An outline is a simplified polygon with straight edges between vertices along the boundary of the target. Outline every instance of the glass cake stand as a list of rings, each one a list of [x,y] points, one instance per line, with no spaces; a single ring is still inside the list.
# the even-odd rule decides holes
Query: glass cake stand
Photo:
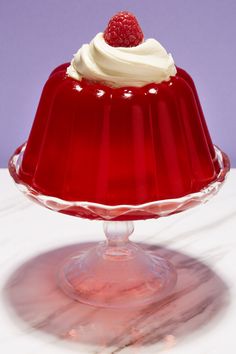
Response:
[[[20,190],[30,199],[52,210],[70,215],[100,220],[104,220],[104,230],[107,240],[98,244],[87,251],[71,255],[58,270],[58,284],[67,295],[75,300],[91,305],[100,307],[127,308],[146,305],[161,300],[171,292],[175,286],[177,278],[176,271],[169,261],[156,255],[149,251],[144,251],[143,248],[128,240],[134,229],[133,220],[157,218],[180,212],[206,202],[218,192],[222,185],[230,168],[230,164],[227,155],[215,146],[216,153],[220,167],[220,171],[216,179],[198,192],[186,195],[180,198],[156,201],[139,205],[119,205],[113,206],[81,201],[68,201],[41,194],[31,187],[20,180],[18,173],[26,143],[18,148],[9,161],[9,171]]]

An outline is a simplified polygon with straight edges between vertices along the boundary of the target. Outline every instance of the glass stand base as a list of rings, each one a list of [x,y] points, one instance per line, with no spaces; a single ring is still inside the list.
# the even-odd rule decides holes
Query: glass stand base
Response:
[[[108,240],[99,244],[88,251],[73,256],[67,259],[59,273],[59,285],[64,292],[70,297],[77,301],[98,307],[128,308],[146,305],[155,302],[159,301],[169,293],[174,287],[176,283],[176,273],[173,267],[168,261],[142,249],[141,247],[129,241],[128,237],[133,231],[133,226],[132,222],[107,222],[105,225],[105,232]]]

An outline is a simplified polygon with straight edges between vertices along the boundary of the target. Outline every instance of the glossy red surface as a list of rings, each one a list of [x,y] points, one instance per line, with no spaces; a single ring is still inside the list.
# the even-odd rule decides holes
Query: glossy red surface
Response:
[[[112,88],[99,83],[91,82],[86,80],[78,81],[66,76],[66,68],[69,64],[63,64],[52,72],[44,87],[22,162],[19,172],[20,178],[42,194],[58,197],[65,200],[88,201],[110,205],[127,204],[139,204],[163,199],[176,198],[199,190],[215,179],[219,171],[219,167],[194,84],[190,76],[183,70],[179,68],[176,76],[169,81],[158,84],[153,83],[140,88],[134,87]]]

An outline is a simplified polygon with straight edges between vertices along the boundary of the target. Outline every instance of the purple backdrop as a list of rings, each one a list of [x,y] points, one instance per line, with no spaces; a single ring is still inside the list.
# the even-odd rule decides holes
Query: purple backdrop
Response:
[[[143,29],[146,38],[153,37],[159,40],[172,54],[176,64],[188,70],[195,80],[208,125],[214,142],[223,148],[230,156],[232,165],[236,167],[236,152],[234,138],[236,127],[235,119],[236,103],[236,42],[235,38],[236,32],[235,18],[236,14],[236,0],[217,1],[213,0],[198,1],[194,0],[167,0],[163,1],[153,0],[138,1],[116,0],[63,0],[42,0],[38,1],[28,0],[0,0],[0,59],[1,63],[0,86],[0,167],[6,166],[9,156],[17,146],[26,140],[33,120],[35,111],[43,85],[50,71],[59,64],[70,60],[74,52],[85,42],[89,42],[96,33],[103,30],[110,16],[121,10],[130,10],[136,14]]]

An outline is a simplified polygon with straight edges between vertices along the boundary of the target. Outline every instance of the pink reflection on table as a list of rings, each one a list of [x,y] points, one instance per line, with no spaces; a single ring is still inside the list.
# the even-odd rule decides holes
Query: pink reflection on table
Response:
[[[176,269],[178,280],[174,291],[166,298],[153,304],[133,309],[121,309],[97,308],[70,300],[58,287],[56,279],[58,268],[65,258],[73,252],[82,252],[94,245],[90,243],[83,243],[53,250],[35,257],[26,262],[13,273],[5,285],[4,293],[8,306],[37,333],[43,332],[55,336],[65,342],[94,344],[102,350],[108,348],[116,348],[115,354],[123,348],[129,347],[133,348],[153,344],[159,342],[161,350],[167,349],[175,345],[180,340],[189,334],[205,325],[213,324],[212,318],[219,319],[219,315],[228,303],[228,288],[221,278],[206,265],[198,260],[176,251],[149,245],[140,245],[145,249],[151,250],[155,254],[170,260]]]

